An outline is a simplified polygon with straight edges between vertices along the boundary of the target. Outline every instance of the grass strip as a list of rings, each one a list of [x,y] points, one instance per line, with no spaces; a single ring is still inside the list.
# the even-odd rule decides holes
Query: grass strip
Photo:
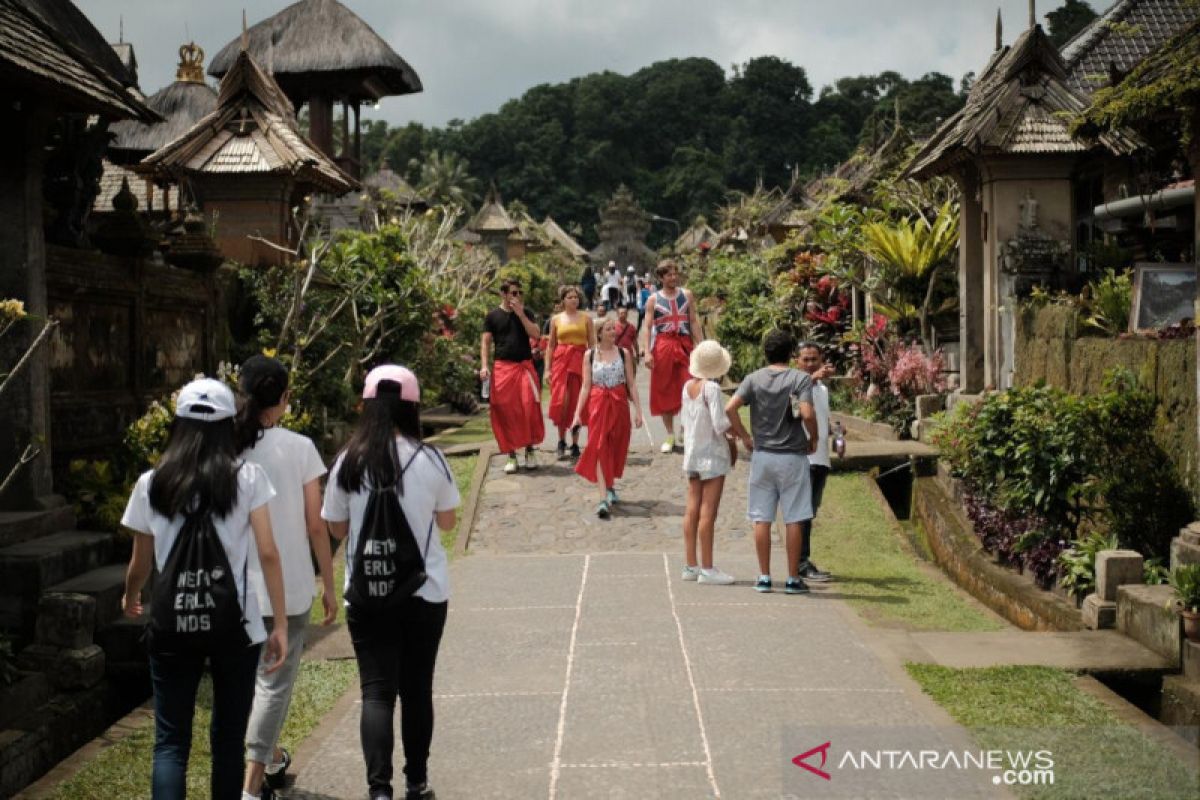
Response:
[[[901,546],[899,532],[886,515],[878,500],[862,483],[871,479],[863,475],[834,473],[829,476],[820,510],[814,526],[812,558],[821,568],[831,571],[837,580],[829,592],[851,603],[871,624],[915,630],[960,631],[984,631],[1002,629],[1002,623],[982,612],[958,593],[948,580],[921,567],[910,553]]]
[[[907,664],[908,672],[934,700],[965,726],[982,749],[1049,749],[1054,758],[1054,785],[1011,788],[1021,798],[1194,798],[1200,796],[1195,766],[1190,771],[1176,756],[1119,719],[1105,704],[1075,687],[1073,673],[1048,667],[1020,666],[961,669],[921,664]]]
[[[148,724],[100,753],[75,775],[59,785],[51,796],[57,800],[79,800],[83,798],[128,798],[149,797],[155,731],[153,724]],[[358,679],[355,661],[304,661],[301,665],[289,712],[280,741],[293,752],[313,730],[338,699]],[[211,682],[206,674],[200,685],[193,723],[193,739],[187,779],[187,796],[206,797],[210,794],[211,758],[208,733],[211,717],[212,695]]]

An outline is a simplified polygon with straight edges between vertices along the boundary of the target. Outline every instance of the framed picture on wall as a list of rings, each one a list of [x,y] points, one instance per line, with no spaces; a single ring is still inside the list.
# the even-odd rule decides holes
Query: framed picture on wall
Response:
[[[1135,267],[1132,297],[1132,312],[1130,318],[1130,330],[1134,332],[1160,329],[1176,324],[1185,319],[1194,319],[1197,294],[1197,270],[1194,264],[1138,263]]]

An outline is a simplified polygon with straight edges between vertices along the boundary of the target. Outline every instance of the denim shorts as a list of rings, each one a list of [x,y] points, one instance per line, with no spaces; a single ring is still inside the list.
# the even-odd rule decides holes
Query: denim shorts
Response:
[[[754,450],[751,457],[748,497],[748,519],[754,522],[775,522],[778,513],[782,513],[784,524],[790,524],[810,520],[813,516],[809,463],[806,455],[797,453],[779,453]]]

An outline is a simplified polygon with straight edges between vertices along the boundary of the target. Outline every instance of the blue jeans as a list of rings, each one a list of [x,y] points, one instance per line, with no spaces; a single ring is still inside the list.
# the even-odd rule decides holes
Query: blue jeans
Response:
[[[240,799],[244,764],[244,738],[254,693],[255,679],[261,644],[208,655],[166,651],[155,648],[152,636],[148,647],[151,679],[154,693],[156,732],[152,777],[152,800],[186,800],[186,774],[192,736],[193,717],[198,686],[207,660],[210,666],[213,688],[210,734],[212,757],[211,797],[215,800]]]

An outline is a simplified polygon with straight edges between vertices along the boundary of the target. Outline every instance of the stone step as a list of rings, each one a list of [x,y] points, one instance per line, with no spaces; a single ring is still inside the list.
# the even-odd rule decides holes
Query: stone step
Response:
[[[46,674],[38,672],[19,673],[12,684],[6,686],[0,685],[0,729],[7,728],[14,722],[48,701],[54,695],[54,689]]]
[[[0,548],[0,629],[15,631],[24,639],[32,635],[38,598],[52,586],[110,563],[114,556],[114,538],[113,534],[79,531],[64,531]]]
[[[35,511],[0,512],[0,547],[5,547],[25,541],[42,537],[64,530],[72,530],[75,526],[74,510],[69,506],[65,505],[54,509]]]
[[[113,564],[94,569],[51,587],[49,592],[81,594],[91,596],[96,600],[95,615],[95,630],[101,629],[121,616],[121,600],[124,590],[126,564]]]
[[[1180,617],[1174,607],[1174,592],[1169,585],[1144,585],[1128,584],[1117,588],[1117,631],[1139,642],[1168,661],[1173,668],[1179,668],[1181,661],[1181,649],[1182,633]]]
[[[1172,540],[1170,547],[1170,565],[1172,569],[1183,565],[1194,564],[1200,564],[1200,534],[1185,527],[1184,533]]]
[[[137,619],[131,619],[122,615],[114,621],[98,629],[95,635],[95,641],[105,652],[107,662],[111,667],[128,662],[139,662],[144,664],[147,658],[144,637],[148,618],[144,616]]]

